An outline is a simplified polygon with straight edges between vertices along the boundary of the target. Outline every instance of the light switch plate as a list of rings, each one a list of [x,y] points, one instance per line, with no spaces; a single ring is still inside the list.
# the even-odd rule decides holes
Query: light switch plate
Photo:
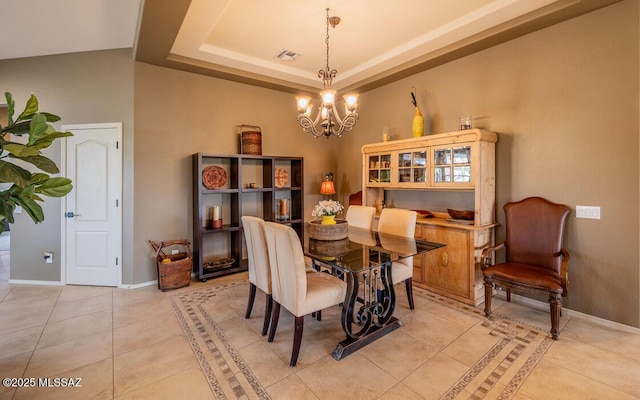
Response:
[[[585,206],[577,205],[576,208],[576,218],[596,219],[600,219],[600,207],[598,206]]]

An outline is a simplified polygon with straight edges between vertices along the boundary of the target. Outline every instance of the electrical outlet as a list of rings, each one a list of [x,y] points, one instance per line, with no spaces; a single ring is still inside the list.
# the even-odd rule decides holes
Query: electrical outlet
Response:
[[[598,206],[585,206],[577,205],[576,208],[576,218],[596,219],[600,219],[600,207]]]

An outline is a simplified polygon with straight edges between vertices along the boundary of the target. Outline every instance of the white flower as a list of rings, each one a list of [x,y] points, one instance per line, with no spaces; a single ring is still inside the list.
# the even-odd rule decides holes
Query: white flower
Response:
[[[331,200],[323,200],[318,203],[314,208],[312,215],[314,217],[319,217],[323,216],[336,215],[343,211],[344,207],[337,201]]]

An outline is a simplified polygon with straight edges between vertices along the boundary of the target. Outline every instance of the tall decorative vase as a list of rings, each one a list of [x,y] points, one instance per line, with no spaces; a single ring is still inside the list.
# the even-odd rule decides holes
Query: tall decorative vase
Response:
[[[424,118],[420,112],[420,108],[416,107],[416,114],[413,118],[413,137],[419,137],[423,135],[424,133]]]
[[[336,223],[335,219],[335,215],[323,215],[321,225],[335,225]]]
[[[419,107],[415,107],[416,112],[413,121],[412,129],[413,137],[419,137],[423,136],[424,132],[424,118],[421,113]]]

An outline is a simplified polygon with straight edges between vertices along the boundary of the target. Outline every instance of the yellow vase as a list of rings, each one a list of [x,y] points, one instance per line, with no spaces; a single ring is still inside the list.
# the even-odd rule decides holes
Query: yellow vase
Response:
[[[424,132],[424,118],[421,113],[418,107],[415,107],[416,113],[413,119],[413,123],[412,128],[413,137],[419,137],[423,136]]]
[[[335,220],[335,215],[323,215],[321,225],[333,225],[338,223]]]

